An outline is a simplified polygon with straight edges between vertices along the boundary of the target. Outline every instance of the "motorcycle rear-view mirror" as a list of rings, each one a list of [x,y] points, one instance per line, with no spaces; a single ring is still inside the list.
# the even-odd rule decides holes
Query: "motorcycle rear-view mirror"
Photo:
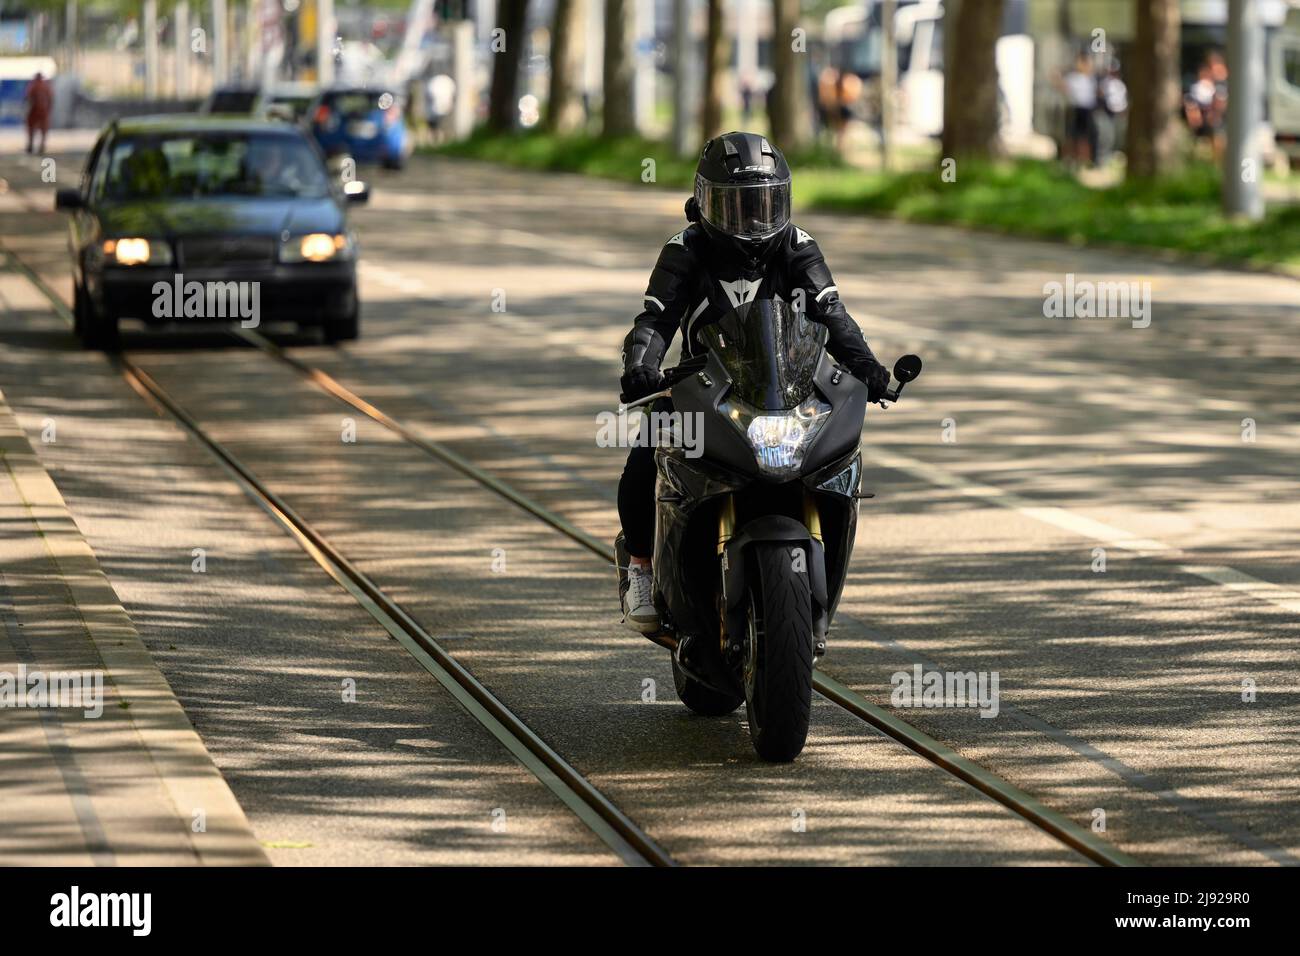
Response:
[[[900,383],[905,384],[919,376],[922,368],[922,362],[919,356],[912,353],[899,358],[896,362],[893,369],[893,377]]]

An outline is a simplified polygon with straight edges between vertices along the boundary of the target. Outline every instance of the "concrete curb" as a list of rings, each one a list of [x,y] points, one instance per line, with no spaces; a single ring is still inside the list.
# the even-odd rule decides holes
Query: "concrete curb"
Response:
[[[187,835],[194,857],[175,862],[208,865],[266,865],[270,864],[242,810],[162,673],[157,667],[67,507],[0,391],[0,467],[12,480],[51,561],[58,570],[70,600],[84,624],[87,637],[102,660],[107,681],[123,704],[142,750],[146,753],[175,812],[178,827]],[[201,809],[206,819],[206,831],[194,833],[191,824],[194,812]]]

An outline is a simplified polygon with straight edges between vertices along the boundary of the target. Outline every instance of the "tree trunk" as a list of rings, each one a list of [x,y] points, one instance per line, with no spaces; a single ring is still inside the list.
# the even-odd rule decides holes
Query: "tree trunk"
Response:
[[[1178,0],[1144,0],[1136,4],[1136,26],[1133,47],[1129,57],[1129,84],[1130,106],[1127,136],[1127,178],[1132,179],[1149,179],[1169,172],[1177,163],[1177,117],[1180,105],[1179,52],[1180,14]]]
[[[557,0],[551,34],[551,72],[546,120],[546,126],[552,132],[563,135],[574,134],[582,129],[585,117],[580,95],[581,79],[581,58],[586,0]]]
[[[800,0],[774,0],[774,19],[772,45],[773,86],[768,95],[768,107],[772,138],[780,149],[788,153],[795,153],[807,147],[812,137],[811,118],[812,105],[808,96],[808,54],[804,49],[795,50],[793,31],[798,27],[801,7]]]
[[[491,130],[500,133],[515,130],[518,119],[518,78],[526,40],[526,20],[528,0],[497,0],[497,26],[505,35],[491,39],[493,54],[493,69],[490,89],[488,125]]]
[[[603,78],[604,96],[602,110],[603,135],[610,136],[633,135],[636,131],[634,100],[635,70],[632,56],[635,39],[635,0],[605,0],[605,33],[603,63]]]
[[[724,22],[724,8],[722,0],[708,0],[705,69],[701,123],[702,139],[706,141],[722,132],[724,87],[726,71],[729,64],[730,40],[725,31]]]
[[[960,4],[945,3],[945,35],[954,41],[945,46],[950,55],[945,58],[944,119],[942,139],[942,157],[947,158],[991,159],[999,150],[998,74],[996,64],[996,44],[1000,34],[1003,0],[961,0]]]

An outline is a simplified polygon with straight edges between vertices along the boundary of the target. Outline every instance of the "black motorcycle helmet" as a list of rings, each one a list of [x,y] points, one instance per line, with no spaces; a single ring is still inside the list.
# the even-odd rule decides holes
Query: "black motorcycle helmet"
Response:
[[[697,167],[693,198],[687,202],[687,217],[700,223],[713,243],[722,249],[728,249],[751,261],[764,257],[787,226],[790,218],[791,172],[782,153],[765,138],[754,133],[730,132],[707,141],[703,147]]]

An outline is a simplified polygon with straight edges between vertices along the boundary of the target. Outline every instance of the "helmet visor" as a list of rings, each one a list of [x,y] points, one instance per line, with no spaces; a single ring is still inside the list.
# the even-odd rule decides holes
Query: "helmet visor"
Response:
[[[786,226],[790,217],[790,181],[737,184],[715,184],[697,175],[695,192],[701,215],[714,228],[732,237],[744,239],[762,239],[771,236]]]

